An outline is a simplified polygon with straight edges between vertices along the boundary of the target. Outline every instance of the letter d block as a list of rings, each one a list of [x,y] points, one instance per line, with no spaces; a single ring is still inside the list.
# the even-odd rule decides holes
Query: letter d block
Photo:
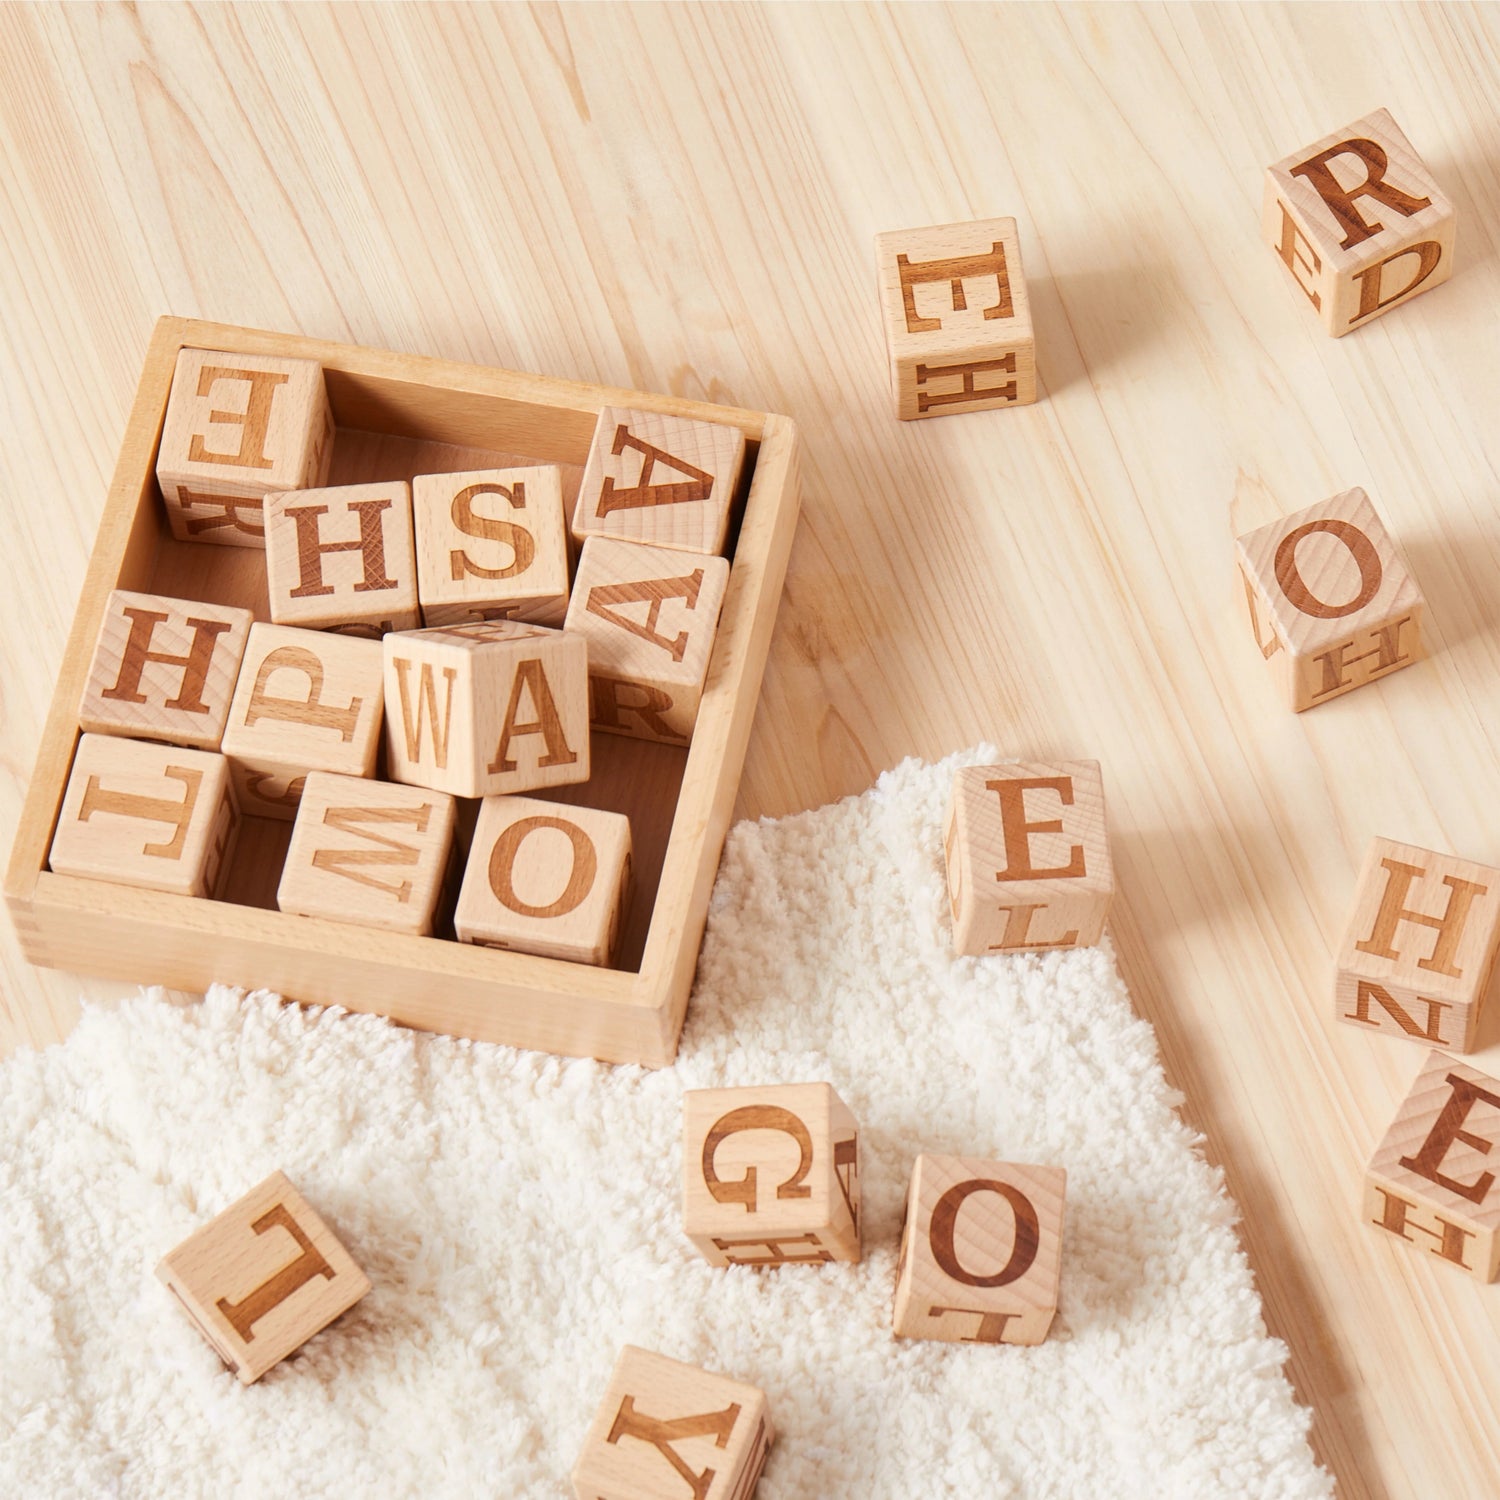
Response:
[[[160,1262],[156,1275],[175,1295],[205,1338],[244,1384],[253,1383],[362,1298],[371,1286],[366,1276],[285,1175],[278,1171],[187,1239]]]
[[[1425,655],[1422,637],[1424,599],[1363,489],[1353,489],[1238,538],[1237,555],[1255,639],[1266,660],[1280,656],[1284,688],[1294,711],[1301,712],[1418,661]]]
[[[917,1158],[910,1186],[897,1277],[892,1328],[897,1336],[945,1341],[1036,1345],[1047,1337],[1058,1303],[1066,1173],[1062,1168],[923,1154]]]
[[[1438,1052],[1431,1052],[1369,1165],[1365,1181],[1363,1212],[1366,1221],[1474,1275],[1484,1283],[1500,1278],[1500,1189],[1495,1181],[1500,1155],[1500,1081]]]
[[[693,1245],[713,1265],[781,1266],[861,1260],[859,1138],[856,1119],[832,1087],[826,1083],[686,1091],[684,1095],[684,1228]]]
[[[1262,221],[1264,237],[1334,337],[1342,335],[1450,278],[1457,216],[1452,206],[1387,110],[1382,109],[1267,168]]]
[[[775,1435],[766,1397],[758,1388],[628,1345],[622,1350],[571,1477],[576,1500],[751,1500]]]

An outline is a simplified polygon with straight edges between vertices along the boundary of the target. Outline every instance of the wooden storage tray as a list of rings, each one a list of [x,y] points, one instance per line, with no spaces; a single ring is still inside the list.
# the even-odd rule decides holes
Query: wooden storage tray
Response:
[[[152,338],[61,669],[6,877],[5,893],[25,954],[38,965],[201,992],[213,981],[266,986],[301,1001],[377,1012],[406,1025],[531,1048],[657,1066],[671,1062],[682,1026],[717,864],[728,829],[797,520],[797,429],[784,417],[198,321],[163,318]],[[258,551],[174,541],[168,532],[153,470],[175,361],[182,346],[319,360],[336,424],[332,483],[525,461],[563,464],[572,498],[600,408],[621,405],[736,425],[747,434],[747,460],[731,547],[731,576],[692,745],[687,750],[605,735],[593,737],[594,776],[556,797],[627,812],[634,828],[638,881],[616,968],[605,969],[280,913],[273,898],[290,826],[247,817],[225,899],[202,900],[51,873],[46,858],[78,735],[77,712],[107,594],[114,587],[244,605],[266,619],[264,556]]]

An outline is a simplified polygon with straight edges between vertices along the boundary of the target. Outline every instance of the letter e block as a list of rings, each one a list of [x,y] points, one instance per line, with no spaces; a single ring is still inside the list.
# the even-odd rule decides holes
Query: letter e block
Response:
[[[906,420],[1033,403],[1037,400],[1034,335],[1015,219],[1001,218],[883,233],[876,238],[878,281],[890,363],[891,388],[897,417]]]
[[[622,1350],[571,1477],[576,1500],[750,1500],[761,1475],[774,1434],[767,1398],[758,1388],[628,1345]]]
[[[1036,1345],[1047,1337],[1058,1303],[1066,1173],[1062,1168],[923,1154],[917,1158],[910,1186],[897,1275],[892,1329],[899,1337],[958,1342]]]
[[[1438,1052],[1431,1052],[1365,1173],[1364,1220],[1489,1283],[1500,1277],[1500,1189],[1495,1185],[1500,1148],[1500,1081]]]
[[[1450,278],[1457,217],[1454,209],[1387,110],[1382,109],[1267,168],[1262,223],[1264,237],[1334,337],[1342,335]]]
[[[245,1385],[253,1383],[361,1299],[371,1287],[366,1275],[284,1174],[277,1172],[185,1240],[159,1263],[156,1275],[175,1295],[208,1342]]]

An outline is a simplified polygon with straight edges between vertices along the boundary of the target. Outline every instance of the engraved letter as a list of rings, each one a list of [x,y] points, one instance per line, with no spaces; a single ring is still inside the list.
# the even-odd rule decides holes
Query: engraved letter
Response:
[[[91,774],[88,778],[77,821],[88,822],[95,811],[171,824],[175,831],[168,841],[142,845],[141,853],[146,856],[176,859],[181,857],[202,781],[202,771],[166,766],[163,775],[184,784],[185,792],[181,801],[169,798],[154,798],[102,788],[98,777]]]
[[[1063,807],[1074,804],[1073,781],[1071,777],[1027,779],[1011,778],[986,781],[986,787],[996,793],[1000,803],[1007,868],[996,873],[996,879],[1003,882],[1081,877],[1086,874],[1084,848],[1080,845],[1072,845],[1069,862],[1066,866],[1039,870],[1031,864],[1029,836],[1036,833],[1064,833],[1062,821],[1026,822],[1025,794],[1032,789],[1055,790]]]
[[[1456,1073],[1449,1073],[1445,1078],[1452,1092],[1420,1148],[1413,1156],[1400,1158],[1400,1165],[1475,1204],[1482,1204],[1495,1180],[1494,1172],[1484,1172],[1471,1183],[1465,1184],[1445,1175],[1441,1169],[1444,1157],[1455,1142],[1461,1142],[1482,1154],[1488,1154],[1494,1145],[1493,1141],[1462,1128],[1474,1104],[1481,1099],[1500,1110],[1500,1097]]]
[[[971,1286],[989,1288],[1004,1286],[1024,1276],[1033,1263],[1039,1250],[1040,1230],[1035,1209],[1023,1192],[1009,1184],[989,1179],[975,1179],[957,1184],[944,1193],[934,1208],[929,1229],[929,1244],[938,1266],[952,1279]],[[988,1276],[967,1271],[958,1260],[955,1247],[955,1232],[958,1215],[967,1198],[979,1192],[989,1192],[1004,1197],[1011,1207],[1014,1219],[1014,1239],[1010,1258],[1000,1270]]]
[[[493,846],[488,864],[488,878],[493,895],[508,909],[526,917],[552,918],[569,914],[584,901],[592,890],[597,868],[597,856],[594,844],[586,832],[575,823],[559,817],[531,816],[520,820],[503,831]],[[572,861],[568,880],[562,894],[549,904],[541,906],[526,903],[516,893],[513,882],[514,866],[522,844],[530,834],[543,829],[553,829],[565,834],[571,845]]]
[[[511,487],[490,483],[478,483],[461,490],[453,499],[450,512],[453,526],[465,535],[503,543],[511,548],[513,556],[509,566],[497,568],[483,567],[473,562],[462,549],[451,550],[449,555],[451,576],[456,582],[468,574],[492,580],[506,579],[524,573],[531,565],[535,556],[535,540],[525,527],[508,521],[476,515],[473,506],[474,497],[489,494],[503,495],[514,509],[525,510],[525,482],[518,481]]]
[[[657,633],[656,628],[662,602],[672,598],[682,598],[688,610],[695,609],[704,573],[701,568],[684,577],[597,585],[589,590],[586,612],[595,614],[616,626],[668,652],[674,661],[682,661],[689,639],[689,632],[683,631],[672,639]],[[645,603],[649,605],[644,623],[608,607],[628,603]]]
[[[1347,1020],[1378,1027],[1380,1022],[1372,1018],[1370,1006],[1372,1000],[1383,1008],[1407,1035],[1423,1038],[1438,1045],[1448,1045],[1442,1034],[1443,1012],[1452,1008],[1450,1003],[1419,997],[1419,1003],[1427,1006],[1427,1026],[1421,1027],[1405,1008],[1380,985],[1360,979],[1356,981],[1356,1010],[1343,1016]]]
[[[1384,857],[1380,863],[1389,875],[1370,938],[1355,943],[1358,951],[1397,962],[1401,954],[1393,947],[1397,928],[1404,921],[1429,927],[1439,932],[1430,956],[1417,960],[1417,967],[1453,978],[1462,978],[1463,972],[1453,961],[1463,934],[1472,900],[1489,892],[1487,887],[1449,875],[1442,878],[1449,891],[1447,905],[1441,918],[1408,909],[1404,904],[1412,881],[1425,877],[1424,868]]]
[[[1365,533],[1351,523],[1337,518],[1327,518],[1307,522],[1286,535],[1278,546],[1274,562],[1277,580],[1286,598],[1300,612],[1319,619],[1340,618],[1359,611],[1375,597],[1383,578],[1383,570],[1378,554]],[[1316,598],[1308,588],[1297,567],[1296,550],[1301,540],[1312,533],[1326,533],[1335,537],[1348,548],[1360,572],[1360,589],[1350,600],[1340,604],[1330,604]]]
[[[1299,265],[1315,276],[1321,273],[1322,261],[1309,241],[1301,234],[1290,215],[1286,204],[1278,200],[1277,205],[1282,215],[1282,235],[1277,253],[1286,265],[1299,286],[1308,297],[1315,309],[1321,309],[1321,299],[1317,290],[1302,279],[1298,272]],[[1303,246],[1311,257],[1310,262],[1302,252]]]
[[[726,1448],[742,1408],[736,1402],[719,1412],[664,1419],[650,1417],[636,1410],[633,1396],[625,1395],[605,1442],[616,1445],[623,1437],[631,1437],[650,1444],[689,1485],[693,1500],[705,1500],[718,1471],[709,1467],[696,1474],[671,1445],[692,1437],[713,1436],[715,1448]]]
[[[321,659],[312,651],[297,646],[284,646],[271,651],[262,661],[256,675],[244,720],[246,727],[252,727],[263,717],[335,730],[346,743],[353,739],[363,700],[354,696],[344,708],[323,703],[324,668]],[[266,687],[277,669],[302,673],[308,682],[306,696],[289,698],[270,695]]]
[[[201,714],[210,712],[201,696],[213,658],[218,635],[231,629],[230,622],[190,618],[185,623],[194,630],[193,644],[185,655],[151,651],[150,646],[156,625],[169,619],[169,614],[128,607],[123,612],[131,621],[131,630],[124,649],[116,683],[101,693],[103,698],[139,704],[148,702],[147,696],[140,691],[142,673],[147,662],[183,667],[184,675],[178,696],[166,702],[165,708]]]
[[[1363,218],[1356,204],[1357,198],[1369,196],[1406,218],[1431,205],[1430,197],[1413,197],[1384,180],[1389,158],[1377,142],[1357,137],[1337,144],[1290,168],[1291,175],[1303,177],[1317,193],[1345,234],[1340,247],[1346,250],[1374,236],[1385,227],[1379,223],[1371,224]],[[1357,156],[1367,169],[1364,181],[1349,189],[1343,188],[1327,164],[1332,160],[1347,155]]]
[[[323,825],[336,828],[347,834],[377,843],[384,848],[356,850],[322,848],[315,851],[311,861],[312,866],[390,894],[401,904],[409,900],[412,888],[410,880],[386,882],[360,872],[364,867],[377,866],[413,867],[420,862],[421,848],[387,836],[372,828],[360,828],[359,824],[408,824],[417,833],[425,833],[433,805],[424,803],[415,808],[367,807],[327,808],[324,813]]]
[[[809,1199],[812,1191],[805,1183],[812,1166],[814,1150],[812,1137],[805,1123],[793,1113],[777,1106],[752,1105],[730,1111],[713,1123],[702,1148],[702,1175],[711,1195],[720,1203],[740,1203],[752,1214],[757,1211],[757,1167],[749,1164],[740,1180],[723,1180],[716,1173],[714,1160],[718,1147],[730,1136],[744,1131],[765,1130],[781,1132],[791,1137],[798,1147],[799,1160],[795,1171],[776,1187],[777,1199]]]
[[[565,733],[541,658],[527,658],[518,663],[495,757],[488,767],[490,774],[517,770],[517,762],[506,757],[513,736],[541,733],[547,752],[537,760],[537,768],[574,764],[578,755],[568,746]],[[523,690],[529,693],[538,718],[521,724],[516,718]]]
[[[612,477],[603,477],[596,514],[602,518],[619,509],[631,509],[706,500],[711,497],[715,476],[631,434],[623,423],[616,430],[611,453],[619,456],[627,447],[644,455],[639,482],[633,487],[617,488]],[[688,481],[652,485],[652,475],[658,462],[682,474],[693,476]]]
[[[1012,298],[1003,244],[995,240],[987,253],[914,263],[903,253],[896,256],[907,332],[912,333],[935,331],[942,327],[942,319],[918,316],[914,289],[920,285],[949,282],[952,311],[967,311],[967,303],[963,283],[966,278],[994,277],[996,282],[996,301],[982,311],[985,321],[1013,316]]]
[[[591,697],[591,722],[599,727],[631,732],[622,715],[635,714],[651,736],[662,740],[684,742],[689,737],[672,728],[662,715],[672,710],[674,702],[673,696],[658,686],[595,675],[589,677]],[[627,701],[626,694],[638,697],[637,701]]]
[[[216,1306],[246,1344],[253,1339],[253,1326],[313,1278],[319,1276],[332,1280],[335,1273],[283,1204],[277,1204],[252,1223],[251,1228],[256,1235],[263,1235],[278,1227],[286,1229],[300,1249],[297,1257],[274,1274],[238,1303],[231,1303],[225,1298],[218,1299]]]
[[[1440,263],[1442,252],[1441,245],[1435,241],[1423,241],[1405,248],[1358,273],[1353,278],[1360,285],[1360,303],[1350,325],[1362,320],[1404,298],[1427,280]],[[1380,295],[1384,268],[1395,261],[1412,254],[1418,254],[1418,265],[1413,278],[1401,289],[1382,299]]]
[[[359,536],[336,542],[322,542],[321,537],[321,517],[330,511],[327,505],[288,507],[284,513],[293,519],[296,528],[300,579],[298,587],[290,591],[290,598],[326,596],[335,593],[334,586],[323,581],[322,555],[333,553],[358,552],[362,554],[363,576],[353,587],[356,593],[394,589],[398,581],[387,577],[382,514],[392,506],[388,498],[349,502],[345,509],[357,513]]]
[[[214,383],[221,379],[243,381],[250,385],[246,412],[241,413],[210,410],[210,423],[231,423],[241,426],[240,447],[235,453],[212,452],[206,449],[202,435],[194,434],[189,444],[188,462],[216,464],[265,469],[274,467],[274,462],[264,452],[275,394],[278,387],[288,382],[290,377],[285,373],[204,366],[200,371],[197,392],[198,397],[210,396]]]
[[[437,690],[432,664],[425,662],[420,664],[416,712],[414,718],[409,693],[408,673],[413,663],[408,658],[393,657],[392,661],[396,674],[406,755],[409,760],[422,761],[423,718],[430,719],[433,744],[433,763],[439,770],[447,767],[449,735],[457,670],[451,666],[440,669],[445,682],[441,718],[438,711]]]

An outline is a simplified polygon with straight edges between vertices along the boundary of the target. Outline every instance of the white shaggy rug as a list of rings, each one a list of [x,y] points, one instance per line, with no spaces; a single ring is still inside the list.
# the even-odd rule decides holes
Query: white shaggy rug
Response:
[[[1262,1315],[1221,1184],[1174,1113],[1149,1026],[1135,1018],[1107,948],[1028,958],[952,959],[941,860],[941,824],[953,763],[900,766],[864,796],[784,821],[737,827],[726,848],[679,1065],[654,1074],[415,1034],[378,1020],[218,990],[182,1009],[155,995],[88,1013],[67,1044],[0,1065],[0,1493],[6,1496],[406,1496],[557,1500],[621,1343],[634,1343],[756,1383],[768,1393],[779,1434],[758,1500],[935,1500],[969,1496],[1135,1500],[1329,1496]],[[859,1266],[717,1271],[696,1259],[679,1230],[680,1096],[685,1087],[830,1079],[861,1120],[867,1256]],[[1050,1340],[1037,1349],[893,1341],[888,1326],[903,1196],[914,1155],[925,1150],[1065,1164],[1068,1189],[1061,1309]],[[239,1387],[152,1274],[160,1255],[275,1168],[284,1168],[367,1270],[375,1289],[349,1314],[254,1387]]]

